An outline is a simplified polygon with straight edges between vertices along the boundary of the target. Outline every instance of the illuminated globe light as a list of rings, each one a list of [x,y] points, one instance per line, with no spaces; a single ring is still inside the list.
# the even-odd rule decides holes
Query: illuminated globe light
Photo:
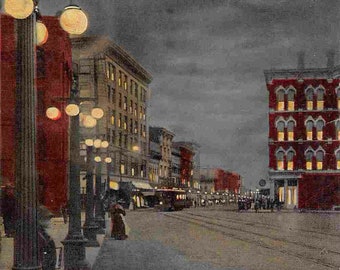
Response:
[[[109,144],[109,142],[105,140],[101,142],[101,146],[99,147],[104,148],[108,148]]]
[[[104,161],[107,163],[111,163],[112,162],[112,158],[110,157],[106,157]]]
[[[41,21],[37,21],[36,24],[36,42],[38,46],[45,44],[48,38],[48,32],[46,27]]]
[[[49,119],[53,120],[57,120],[61,118],[61,112],[58,108],[54,107],[49,107],[46,111],[46,115]]]
[[[72,104],[68,104],[65,109],[66,114],[70,116],[77,116],[79,113],[79,106],[76,104],[70,103]]]
[[[8,14],[16,19],[24,19],[30,16],[32,13],[34,9],[34,5],[33,0],[5,0],[4,3],[4,11]]]
[[[94,147],[96,148],[100,148],[101,146],[102,141],[99,139],[95,139],[94,142]]]
[[[89,146],[93,146],[94,142],[93,139],[86,139],[85,142],[86,145]]]
[[[103,109],[99,108],[95,107],[97,108],[93,108],[91,111],[91,116],[95,118],[96,119],[100,119],[104,116],[104,112]]]
[[[86,15],[79,6],[75,5],[70,5],[66,7],[65,7],[59,19],[61,27],[68,33],[71,34],[79,35],[83,34],[86,30],[88,26],[88,20]]]
[[[97,122],[97,120],[96,119],[89,115],[83,115],[83,123],[84,127],[88,128],[92,128],[96,126]]]
[[[139,151],[139,146],[135,145],[132,147],[132,150],[136,152]]]
[[[95,162],[101,162],[101,157],[99,156],[97,156],[94,158]]]

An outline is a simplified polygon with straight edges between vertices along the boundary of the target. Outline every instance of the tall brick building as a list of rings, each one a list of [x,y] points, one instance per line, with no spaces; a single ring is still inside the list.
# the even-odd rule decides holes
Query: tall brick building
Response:
[[[287,208],[294,207],[316,209],[328,209],[340,204],[340,120],[340,66],[334,66],[331,54],[328,59],[328,66],[324,68],[304,68],[303,55],[300,55],[298,69],[268,70],[264,71],[269,98],[269,180],[273,182],[275,198],[284,203]]]
[[[59,99],[69,97],[72,67],[71,44],[67,33],[60,28],[58,17],[43,17],[43,21],[49,32],[49,38],[43,46],[36,48],[37,63],[36,67],[37,103],[36,107],[37,131],[36,149],[37,169],[40,202],[45,205],[52,211],[58,213],[61,207],[67,200],[67,174],[68,152],[68,117],[63,111],[66,102]],[[15,61],[16,55],[15,46],[15,26],[14,19],[5,15],[0,15],[1,30],[0,34],[1,42],[1,85],[0,100],[1,112],[0,116],[1,134],[0,138],[1,174],[2,184],[15,183],[15,152],[16,148],[15,133],[15,98],[16,76]],[[52,121],[45,116],[46,109],[51,106],[57,106],[62,112],[62,117],[57,121]]]

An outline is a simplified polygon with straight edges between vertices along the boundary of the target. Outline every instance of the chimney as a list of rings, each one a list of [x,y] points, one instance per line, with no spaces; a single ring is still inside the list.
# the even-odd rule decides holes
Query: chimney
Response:
[[[331,68],[330,69],[334,68],[335,60],[334,61],[335,57],[335,51],[333,50],[329,50],[326,55],[327,59],[327,68]]]
[[[298,62],[297,69],[304,69],[305,67],[304,59],[305,57],[305,53],[304,51],[300,51],[299,53],[298,51]]]

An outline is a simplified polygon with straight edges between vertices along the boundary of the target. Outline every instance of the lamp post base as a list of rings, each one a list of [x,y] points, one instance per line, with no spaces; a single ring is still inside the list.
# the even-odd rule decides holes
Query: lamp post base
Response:
[[[91,266],[87,260],[86,261],[86,256],[85,247],[88,241],[88,240],[84,238],[82,239],[65,239],[62,243],[64,246],[64,269],[67,270],[91,270]]]
[[[98,227],[97,232],[97,234],[105,234],[105,219],[102,217],[97,217],[96,216],[95,221]]]
[[[99,241],[98,243],[96,235],[98,230],[98,226],[96,225],[84,225],[83,228],[83,233],[87,240],[86,247],[96,247],[100,246]]]

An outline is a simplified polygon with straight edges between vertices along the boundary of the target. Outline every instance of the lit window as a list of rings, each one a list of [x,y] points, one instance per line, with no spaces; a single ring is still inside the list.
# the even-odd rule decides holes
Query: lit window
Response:
[[[286,108],[290,111],[294,111],[295,107],[295,100],[294,102],[295,96],[295,91],[293,89],[289,89],[288,92],[288,108]]]
[[[340,109],[340,89],[338,89],[337,92],[337,108]]]
[[[336,126],[337,136],[337,140],[340,140],[340,120],[339,120],[335,122]]]
[[[323,110],[324,108],[324,90],[319,88],[317,91],[317,109],[319,110]]]
[[[110,63],[106,62],[106,74],[107,78],[110,78]]]
[[[122,86],[122,73],[120,70],[119,72],[118,85],[121,86]]]
[[[135,175],[135,171],[133,167],[131,170],[131,175],[134,176]]]
[[[294,170],[294,163],[293,159],[294,157],[294,153],[293,151],[289,151],[287,154],[287,170]]]
[[[277,124],[277,140],[280,141],[284,141],[284,131],[285,123],[283,121],[279,121]]]
[[[116,70],[115,66],[112,65],[112,71],[110,75],[111,75],[111,80],[114,81],[115,79],[115,72]]]
[[[128,83],[127,80],[128,80],[126,75],[124,75],[124,88],[126,91],[128,87]]]
[[[340,170],[340,151],[339,149],[336,153],[336,166],[337,170]]]
[[[294,141],[294,125],[295,127],[294,121],[289,121],[287,125],[288,137],[288,141]]]
[[[125,165],[123,164],[121,164],[120,169],[120,173],[123,174],[125,173]]]
[[[312,163],[313,153],[312,151],[308,151],[306,154],[305,159],[306,157],[306,170],[312,170]]]
[[[128,97],[124,96],[124,100],[123,107],[124,110],[127,110],[127,98]]]
[[[284,170],[284,152],[282,151],[278,151],[280,152],[277,152],[276,156],[277,160],[277,170]]]
[[[284,106],[284,99],[285,93],[283,89],[282,89],[278,91],[277,92],[276,96],[277,100],[277,110],[279,111],[283,111],[285,109]]]
[[[121,127],[122,117],[121,113],[120,115],[119,113],[118,126],[119,127]]]
[[[111,116],[111,125],[115,125],[115,111],[112,111]]]
[[[319,140],[323,140],[323,132],[324,122],[322,120],[318,120],[316,124],[317,130],[317,139]]]
[[[306,139],[308,140],[312,140],[313,138],[313,121],[307,121],[306,126]]]
[[[314,93],[313,88],[312,90],[311,88],[307,90],[306,93],[306,104],[307,102],[306,106],[307,110],[313,110],[313,101]]]
[[[322,170],[323,168],[323,161],[324,155],[323,151],[319,151],[316,153],[317,169],[318,170]]]

